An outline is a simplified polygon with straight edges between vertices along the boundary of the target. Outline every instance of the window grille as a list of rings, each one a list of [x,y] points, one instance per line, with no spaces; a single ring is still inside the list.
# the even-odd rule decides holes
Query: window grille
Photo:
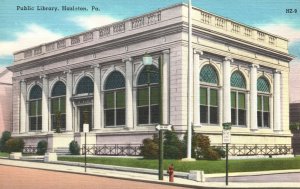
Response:
[[[218,77],[216,72],[214,68],[212,68],[214,67],[210,65],[206,65],[201,69],[200,76],[200,81],[203,82],[209,83],[218,84]]]
[[[86,76],[82,78],[79,82],[77,86],[76,93],[77,94],[92,93],[94,92],[94,84],[91,78],[90,78]]]

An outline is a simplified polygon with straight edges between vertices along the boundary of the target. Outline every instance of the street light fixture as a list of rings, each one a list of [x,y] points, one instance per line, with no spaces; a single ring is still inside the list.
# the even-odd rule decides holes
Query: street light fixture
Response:
[[[153,65],[153,60],[151,55],[150,55],[146,52],[143,57],[142,60],[142,64],[147,67],[146,68],[147,73],[148,77],[148,86],[150,83],[150,73],[154,73],[159,74],[159,79],[160,95],[159,102],[160,120],[160,124],[162,125],[163,112],[162,109],[162,87],[161,83],[162,73],[162,68],[161,64],[162,64],[160,60],[157,62],[159,62],[158,69],[159,70],[158,72],[150,70],[150,66]],[[159,180],[163,180],[163,130],[159,130],[159,176]]]

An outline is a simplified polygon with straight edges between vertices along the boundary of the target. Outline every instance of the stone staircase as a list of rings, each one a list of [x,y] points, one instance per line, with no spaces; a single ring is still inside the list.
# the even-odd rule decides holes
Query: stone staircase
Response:
[[[56,152],[58,156],[65,155],[71,155],[69,151],[69,148],[67,147],[59,147],[55,149],[55,153]]]

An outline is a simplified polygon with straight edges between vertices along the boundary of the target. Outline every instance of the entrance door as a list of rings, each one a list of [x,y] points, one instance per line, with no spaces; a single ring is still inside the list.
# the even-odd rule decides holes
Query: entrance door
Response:
[[[92,106],[90,105],[86,105],[88,106],[83,106],[79,107],[80,115],[80,132],[83,132],[83,125],[84,123],[88,123],[89,125],[89,129],[91,132],[92,128]]]

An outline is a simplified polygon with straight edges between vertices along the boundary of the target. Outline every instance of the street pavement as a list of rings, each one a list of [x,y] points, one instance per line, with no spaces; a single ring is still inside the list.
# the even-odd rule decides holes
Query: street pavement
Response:
[[[22,186],[28,186],[26,182],[33,182],[39,185],[40,183],[45,182],[52,186],[51,188],[59,189],[61,185],[66,187],[71,186],[72,189],[76,189],[77,185],[72,185],[73,182],[78,183],[83,186],[84,189],[93,188],[99,188],[98,185],[88,185],[88,183],[97,181],[85,181],[91,177],[94,179],[110,178],[115,180],[103,181],[104,182],[118,185],[108,185],[102,188],[127,188],[131,189],[140,188],[147,188],[148,186],[133,185],[129,183],[121,184],[125,181],[128,181],[149,184],[157,184],[153,186],[148,187],[165,188],[172,186],[190,188],[268,188],[300,188],[299,174],[300,170],[270,171],[266,172],[240,173],[230,173],[229,184],[227,187],[222,181],[224,174],[208,174],[206,177],[208,182],[198,182],[190,180],[186,178],[176,178],[174,183],[168,183],[168,177],[165,176],[163,181],[159,181],[157,175],[125,171],[111,170],[96,168],[87,168],[86,174],[83,167],[49,163],[36,162],[30,161],[11,160],[4,158],[0,158],[0,165],[7,167],[7,166],[14,167],[30,168],[30,170],[39,170],[50,171],[59,174],[55,180],[56,177],[47,173],[39,173],[38,176],[33,175],[31,171],[20,174],[16,171],[12,170],[9,175],[0,166],[0,189],[15,189],[12,187],[27,189]],[[286,174],[290,177],[297,179],[297,182],[289,180],[284,180],[277,174],[281,172]],[[10,185],[11,186],[5,185],[7,181],[9,183],[11,179],[16,179],[12,183],[16,184],[14,186]],[[274,175],[273,181],[268,181],[268,175]],[[44,178],[49,181],[40,180],[39,182],[40,177],[46,177]],[[78,178],[73,175],[81,175],[82,177]],[[58,185],[53,186],[52,182]],[[257,175],[265,175],[262,177]],[[71,176],[66,175],[71,173]],[[35,188],[31,186],[30,189]],[[240,180],[234,180],[236,179],[242,179]]]
[[[253,182],[260,183],[279,182],[289,182],[298,183],[300,189],[300,173],[283,173],[279,174],[274,174],[258,175],[240,176],[229,177],[229,181],[232,182]],[[209,178],[205,181],[212,182],[225,182],[225,177],[216,177],[212,178]]]

